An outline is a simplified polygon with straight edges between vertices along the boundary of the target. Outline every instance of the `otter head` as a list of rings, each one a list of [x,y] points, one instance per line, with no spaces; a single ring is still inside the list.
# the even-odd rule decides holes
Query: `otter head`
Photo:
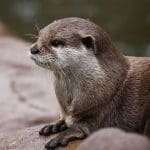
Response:
[[[98,55],[106,46],[104,38],[105,34],[100,27],[96,25],[90,21],[84,19],[76,18],[67,18],[56,21],[55,21],[44,28],[39,32],[39,36],[37,42],[32,45],[31,50],[31,57],[35,62],[37,64],[42,67],[49,69],[53,71],[61,69],[63,69],[75,66],[79,66],[84,63],[88,58],[88,61],[92,61],[92,58],[95,58],[95,55]]]

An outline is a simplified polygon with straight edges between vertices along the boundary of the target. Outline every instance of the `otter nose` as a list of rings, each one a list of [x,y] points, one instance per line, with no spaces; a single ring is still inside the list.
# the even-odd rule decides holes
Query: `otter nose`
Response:
[[[32,55],[33,54],[38,54],[40,52],[37,48],[33,47],[30,49]]]

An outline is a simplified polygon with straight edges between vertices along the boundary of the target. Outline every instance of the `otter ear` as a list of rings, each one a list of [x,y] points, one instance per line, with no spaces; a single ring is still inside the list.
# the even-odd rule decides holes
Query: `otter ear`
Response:
[[[96,46],[95,39],[92,35],[87,35],[84,37],[82,37],[82,42],[85,47],[89,49],[93,49],[95,55],[97,52]]]

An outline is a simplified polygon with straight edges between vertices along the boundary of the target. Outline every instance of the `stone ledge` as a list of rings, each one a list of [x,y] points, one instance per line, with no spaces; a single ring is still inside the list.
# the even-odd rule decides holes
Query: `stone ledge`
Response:
[[[5,150],[45,150],[44,145],[49,141],[51,137],[45,137],[39,136],[38,131],[44,126],[42,125],[38,126],[37,126],[29,128],[24,129],[8,135],[0,135],[0,149]],[[62,147],[55,149],[58,150],[76,150],[79,145],[80,145],[80,141],[73,141],[75,142],[70,142],[67,147]]]

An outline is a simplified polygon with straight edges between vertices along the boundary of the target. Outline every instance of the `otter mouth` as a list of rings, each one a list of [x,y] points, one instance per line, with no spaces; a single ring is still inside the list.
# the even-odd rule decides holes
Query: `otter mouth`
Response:
[[[49,62],[42,61],[38,58],[36,57],[38,56],[32,55],[31,54],[31,58],[35,63],[36,64],[41,67],[46,69],[53,70],[52,68],[53,68],[51,63]]]
[[[37,60],[34,55],[31,55],[30,58],[35,61],[37,61]]]

